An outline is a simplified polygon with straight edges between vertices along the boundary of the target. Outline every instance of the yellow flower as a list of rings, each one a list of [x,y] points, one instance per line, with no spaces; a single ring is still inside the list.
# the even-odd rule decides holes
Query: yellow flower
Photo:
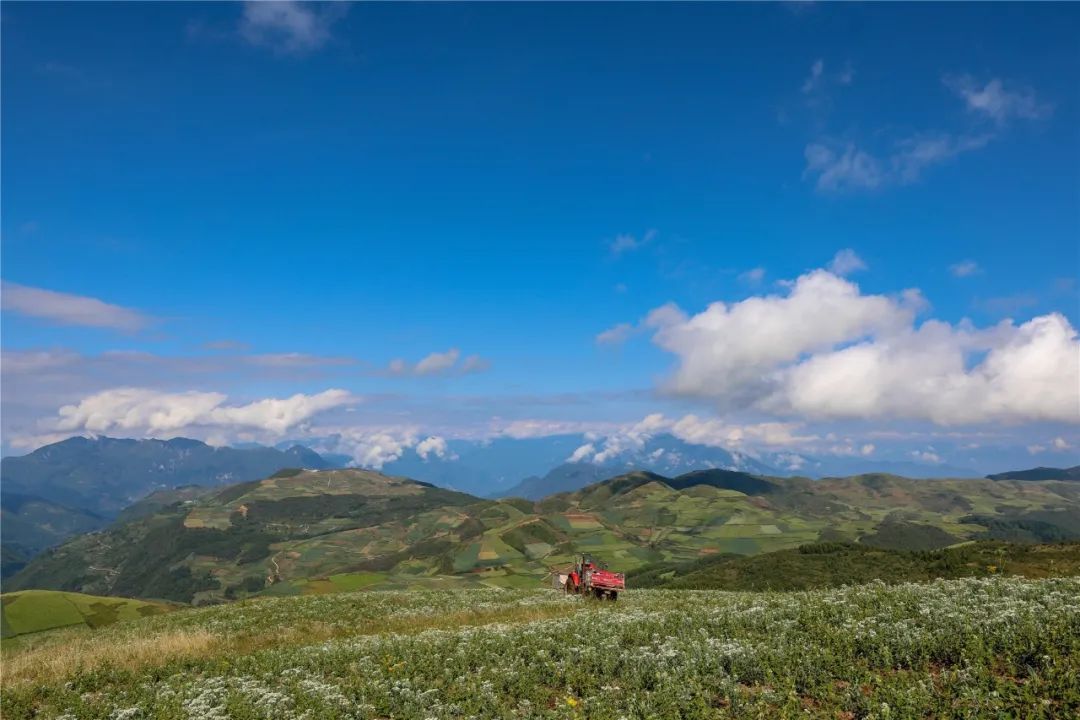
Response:
[[[578,705],[578,700],[572,697],[567,696],[566,700],[567,704],[571,707],[574,707]]]

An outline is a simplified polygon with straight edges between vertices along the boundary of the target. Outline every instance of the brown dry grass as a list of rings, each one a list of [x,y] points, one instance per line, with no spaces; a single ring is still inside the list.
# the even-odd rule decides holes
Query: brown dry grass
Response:
[[[4,686],[25,683],[46,684],[60,681],[80,671],[108,667],[127,669],[136,669],[165,664],[174,660],[212,654],[222,643],[222,638],[205,630],[190,630],[169,633],[147,638],[129,638],[123,642],[107,641],[91,635],[71,638],[69,642],[12,654],[3,660],[2,679]]]

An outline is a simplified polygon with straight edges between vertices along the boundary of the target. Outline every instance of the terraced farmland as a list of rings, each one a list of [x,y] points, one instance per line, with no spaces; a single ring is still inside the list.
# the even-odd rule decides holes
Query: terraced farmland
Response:
[[[535,503],[519,499],[485,500],[408,480],[357,469],[316,472],[294,471],[172,505],[148,517],[72,541],[39,557],[12,581],[14,588],[52,588],[201,603],[269,594],[323,593],[343,587],[457,589],[476,587],[539,588],[552,569],[568,564],[576,553],[585,552],[625,572],[660,563],[680,563],[723,554],[756,555],[822,541],[842,541],[895,549],[934,549],[997,533],[1033,535],[1028,540],[1080,538],[1080,484],[1069,482],[1021,482],[978,480],[914,480],[882,475],[821,480],[767,478],[726,471],[701,471],[677,478],[635,472]]]

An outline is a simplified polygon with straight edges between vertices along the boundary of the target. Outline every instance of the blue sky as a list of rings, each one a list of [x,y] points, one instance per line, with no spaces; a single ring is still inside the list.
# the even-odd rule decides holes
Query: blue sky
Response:
[[[1080,11],[1073,5],[534,4],[272,5],[172,4],[9,4],[2,10],[4,449],[20,451],[67,433],[193,435],[223,442],[349,430],[362,440],[383,432],[402,438],[577,430],[618,432],[652,414],[697,418],[708,441],[763,439],[773,424],[788,428],[780,440],[818,452],[874,444],[873,452],[934,453],[951,432],[1024,447],[1048,462],[1076,455],[1080,400],[1076,344],[1080,222]],[[833,284],[803,285],[805,302],[839,318],[847,311],[822,299],[857,286],[853,319],[770,354],[821,315],[784,302],[815,269]],[[905,367],[839,365],[832,355],[865,342]],[[703,334],[693,329],[695,317],[719,300],[734,314]],[[833,384],[854,376],[860,402],[834,400]],[[664,324],[642,320],[669,302],[685,314]],[[1045,345],[1020,327],[1050,317]],[[917,332],[929,320],[948,325],[941,339]],[[949,413],[932,395],[974,410]],[[751,318],[757,302],[775,322]],[[281,407],[258,401],[305,396]],[[919,444],[889,441],[905,432]],[[764,325],[783,339],[758,336]]]

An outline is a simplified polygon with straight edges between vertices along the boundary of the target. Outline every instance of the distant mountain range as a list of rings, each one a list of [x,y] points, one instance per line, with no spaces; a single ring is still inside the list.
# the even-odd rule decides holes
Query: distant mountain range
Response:
[[[168,440],[71,437],[20,457],[5,457],[0,463],[0,501],[5,575],[38,552],[70,536],[104,527],[125,508],[155,491],[193,484],[215,486],[265,477],[285,467],[328,468],[334,466],[312,450],[298,445],[284,450],[264,447],[246,448],[216,448],[196,440],[177,438]]]
[[[216,448],[192,439],[148,440],[73,437],[19,457],[5,457],[0,464],[0,498],[3,514],[4,574],[9,574],[40,551],[70,536],[104,527],[129,507],[121,518],[124,522],[155,511],[180,499],[191,499],[224,484],[264,478],[284,468],[329,469],[349,464],[349,457],[341,453],[333,438],[311,439],[322,453],[291,440],[272,448],[252,443],[237,447]],[[411,449],[381,469],[384,474],[411,478],[480,497],[521,497],[534,501],[561,492],[573,492],[604,479],[637,469],[672,477],[699,470],[722,469],[771,476],[800,475],[814,478],[852,475],[872,471],[915,477],[975,477],[974,471],[942,464],[934,465],[843,456],[815,457],[782,452],[755,454],[689,443],[665,433],[603,453],[604,461],[570,462],[576,451],[591,441],[583,434],[570,434],[533,438],[496,438],[488,440],[450,440],[444,455],[422,457]],[[1071,471],[1042,468],[1029,471],[1031,479],[1066,478]],[[1015,474],[992,475],[996,479]],[[175,489],[196,485],[178,493]]]
[[[723,469],[699,470],[673,477],[637,470],[537,501],[519,498],[485,499],[404,478],[356,469],[316,471],[283,470],[266,479],[235,484],[178,498],[161,496],[129,522],[116,523],[103,531],[79,536],[38,556],[5,585],[8,590],[37,588],[193,602],[214,602],[261,594],[284,595],[362,587],[537,587],[554,567],[565,566],[577,552],[586,551],[615,568],[629,571],[658,563],[683,563],[718,554],[752,555],[817,542],[844,542],[885,549],[931,550],[975,539],[1046,542],[1080,538],[1080,482],[967,479],[918,480],[880,474],[818,480],[773,477]]]

